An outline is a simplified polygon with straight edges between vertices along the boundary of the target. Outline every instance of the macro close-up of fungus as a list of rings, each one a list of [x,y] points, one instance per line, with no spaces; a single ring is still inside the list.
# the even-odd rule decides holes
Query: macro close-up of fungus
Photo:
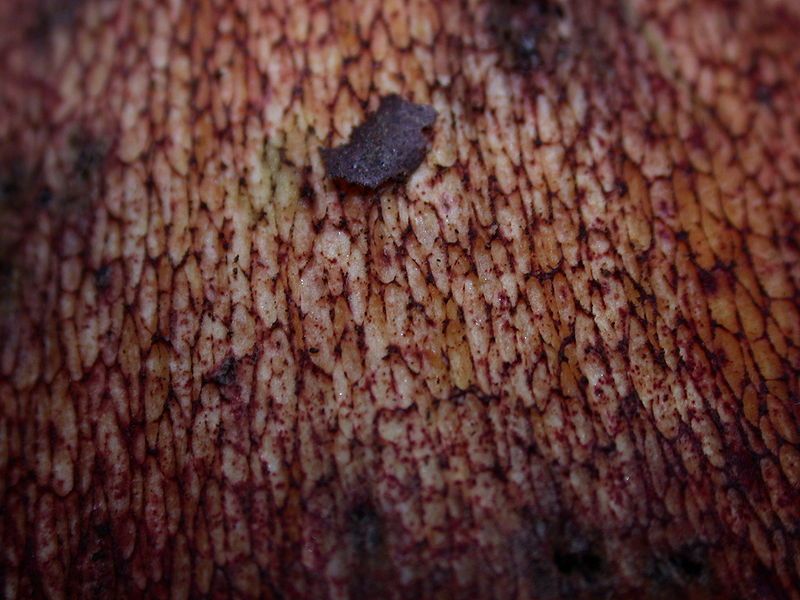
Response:
[[[0,599],[546,600],[641,599],[800,600],[800,0],[0,0]]]

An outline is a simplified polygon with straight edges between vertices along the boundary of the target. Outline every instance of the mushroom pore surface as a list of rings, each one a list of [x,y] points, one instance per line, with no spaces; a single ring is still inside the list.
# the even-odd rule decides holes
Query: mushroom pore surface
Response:
[[[800,598],[800,88],[797,2],[424,0],[4,1],[0,9],[0,594],[4,598],[753,598]],[[319,148],[341,147],[387,95],[436,110],[420,166],[372,191],[328,178]]]

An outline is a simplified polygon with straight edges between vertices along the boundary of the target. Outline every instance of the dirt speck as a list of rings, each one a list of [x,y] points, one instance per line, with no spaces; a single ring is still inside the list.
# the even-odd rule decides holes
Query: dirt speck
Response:
[[[209,379],[221,386],[227,386],[233,384],[236,380],[236,361],[233,356],[228,356],[222,361],[218,367],[214,369],[210,375]]]
[[[390,95],[382,98],[378,110],[370,115],[364,123],[355,128],[348,143],[332,149],[321,148],[322,158],[329,176],[360,186],[374,189],[391,180],[397,180],[408,176],[421,164],[427,150],[428,140],[422,131],[434,124],[437,112],[431,106],[411,103],[396,95]]]
[[[110,265],[102,265],[95,273],[95,283],[96,287],[100,290],[104,290],[108,288],[111,282],[111,278],[112,274]]]

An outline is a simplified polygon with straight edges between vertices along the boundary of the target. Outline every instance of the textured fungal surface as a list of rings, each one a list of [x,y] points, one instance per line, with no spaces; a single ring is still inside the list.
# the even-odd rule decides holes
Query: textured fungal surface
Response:
[[[422,131],[435,123],[436,112],[432,107],[405,102],[400,96],[394,94],[381,99],[378,110],[368,117],[367,121],[354,129],[351,140],[347,144],[331,149],[321,149],[321,157],[329,175],[363,187],[376,188],[390,180],[406,177],[422,164],[428,144]]]
[[[516,2],[509,0],[79,0],[0,1],[0,595],[4,598],[712,598],[800,599],[800,46],[800,7],[791,0],[580,0]],[[337,184],[327,173],[319,148],[338,148],[392,94],[436,111],[427,151],[408,180],[374,191]]]

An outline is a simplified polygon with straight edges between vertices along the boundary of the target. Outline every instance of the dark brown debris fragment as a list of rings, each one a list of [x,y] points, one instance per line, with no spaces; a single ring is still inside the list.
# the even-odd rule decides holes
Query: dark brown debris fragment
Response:
[[[436,118],[436,112],[431,106],[411,103],[396,95],[390,95],[382,98],[378,110],[370,115],[363,124],[355,128],[348,143],[333,149],[321,149],[322,158],[329,176],[347,181],[352,184],[374,189],[389,181],[407,177],[421,164],[427,150],[428,140],[423,134],[423,130],[432,126]]]

